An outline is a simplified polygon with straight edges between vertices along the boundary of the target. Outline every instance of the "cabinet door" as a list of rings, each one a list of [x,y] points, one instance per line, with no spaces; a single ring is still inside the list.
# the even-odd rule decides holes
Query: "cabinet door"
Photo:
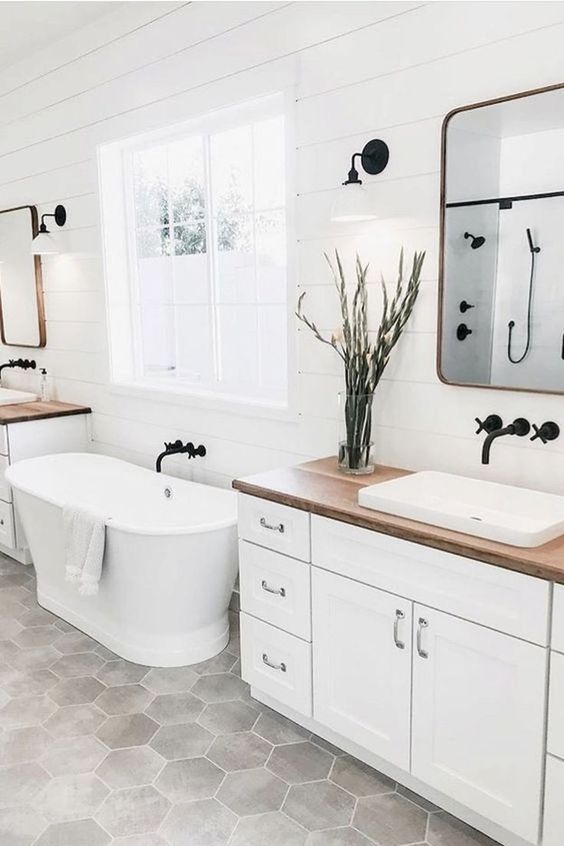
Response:
[[[547,655],[546,649],[416,604],[414,610],[412,774],[473,810],[528,841],[537,842],[539,832]]]
[[[315,568],[312,576],[314,692],[314,717],[320,722],[389,761],[405,769],[409,768],[412,603],[382,591]]]
[[[564,796],[564,762],[558,759],[548,755],[546,765],[545,816],[544,814],[543,846],[561,846],[564,842],[564,810],[562,800]]]

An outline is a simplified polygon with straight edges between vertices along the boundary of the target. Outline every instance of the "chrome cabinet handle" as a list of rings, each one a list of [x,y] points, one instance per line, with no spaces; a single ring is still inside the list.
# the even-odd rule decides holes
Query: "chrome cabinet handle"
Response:
[[[266,580],[262,580],[261,585],[262,589],[268,593],[278,595],[283,598],[286,596],[286,591],[284,587],[280,587],[279,589],[273,588],[269,586]]]
[[[417,638],[417,649],[418,655],[422,658],[426,659],[430,656],[428,652],[422,648],[422,633],[423,629],[427,628],[429,624],[425,618],[420,617],[418,621]]]
[[[269,530],[276,531],[283,534],[285,530],[283,522],[277,525],[269,524],[264,517],[260,517],[260,526]]]
[[[285,673],[287,670],[286,664],[283,661],[279,664],[275,664],[270,661],[268,657],[267,653],[262,653],[262,659],[264,664],[273,669],[278,670]]]
[[[406,617],[403,611],[396,608],[394,625],[393,630],[393,634],[395,646],[399,649],[403,650],[406,644],[399,639],[399,628],[400,622]]]

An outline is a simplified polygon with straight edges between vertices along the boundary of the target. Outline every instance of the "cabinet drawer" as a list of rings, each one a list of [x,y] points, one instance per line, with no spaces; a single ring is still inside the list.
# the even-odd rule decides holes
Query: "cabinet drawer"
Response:
[[[557,584],[554,588],[553,618],[552,629],[552,648],[564,653],[564,585]]]
[[[550,586],[548,582],[498,567],[333,520],[312,515],[312,561],[313,565],[354,579],[509,634],[546,646],[548,638],[548,615]]]
[[[564,794],[564,762],[553,758],[549,755],[547,759],[545,797],[545,812],[544,819],[543,846],[561,846],[564,842],[564,805],[562,801]]]
[[[550,689],[549,698],[549,715],[547,751],[564,759],[564,655],[551,651]]]
[[[15,548],[15,541],[14,520],[13,507],[11,503],[0,500],[0,544],[11,548]]]
[[[310,587],[310,565],[240,540],[239,546],[241,610],[261,619],[305,640],[311,640]]]
[[[251,496],[239,494],[239,535],[243,539],[303,561],[310,561],[310,518],[309,513]]]
[[[255,619],[242,612],[240,619],[241,631],[241,658],[242,678],[251,685],[306,716],[312,716],[312,686],[311,645],[296,637]]]

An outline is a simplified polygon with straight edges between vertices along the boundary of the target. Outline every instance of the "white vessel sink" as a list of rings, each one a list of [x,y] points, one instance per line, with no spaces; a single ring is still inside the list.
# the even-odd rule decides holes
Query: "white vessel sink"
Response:
[[[0,387],[0,405],[4,405],[33,402],[37,399],[36,395],[28,392],[3,388]]]
[[[539,546],[564,534],[564,497],[557,495],[439,472],[425,471],[363,488],[359,491],[358,500],[361,506],[476,536],[521,547]]]

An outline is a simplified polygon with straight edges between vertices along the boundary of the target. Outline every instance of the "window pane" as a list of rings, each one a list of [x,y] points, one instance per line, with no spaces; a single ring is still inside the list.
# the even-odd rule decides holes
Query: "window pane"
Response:
[[[254,394],[252,387],[258,383],[258,363],[257,318],[256,309],[250,306],[234,305],[221,305],[219,309],[220,359],[220,380],[226,387],[230,386],[251,388],[250,394]]]
[[[167,152],[165,146],[139,152],[133,154],[134,201],[136,226],[162,226],[168,224]]]
[[[139,258],[146,258],[169,255],[170,253],[170,232],[168,227],[155,230],[139,230],[137,233],[137,252]]]
[[[198,253],[193,255],[175,256],[172,261],[172,269],[174,292],[174,301],[178,304],[209,304],[209,288],[207,259],[205,254]]]
[[[287,388],[287,311],[285,305],[259,307],[258,313],[258,333],[260,370],[259,375],[260,386],[264,388],[273,389],[278,396],[284,396]]]
[[[177,378],[200,384],[204,387],[208,386],[213,379],[213,348],[210,312],[209,305],[191,306],[177,306]]]
[[[285,303],[287,295],[286,286],[286,242],[285,215],[283,211],[258,214],[255,221],[258,300],[264,303]]]
[[[254,124],[254,165],[255,209],[270,209],[283,207],[285,203],[286,180],[285,173],[285,146],[284,120],[281,116]]]
[[[205,214],[205,189],[203,140],[201,136],[195,136],[169,145],[169,173],[173,220],[178,221],[185,221],[203,218]]]
[[[206,232],[204,219],[193,223],[174,227],[174,237],[175,241],[174,250],[175,255],[188,255],[206,252]]]
[[[252,126],[244,126],[213,135],[210,139],[210,149],[212,184],[212,201],[215,215],[220,219],[225,221],[249,212],[252,206],[253,194],[252,142]]]
[[[173,305],[173,283],[170,260],[166,256],[156,258],[148,258],[139,260],[138,265],[139,297],[141,306],[154,304]]]
[[[253,244],[253,220],[250,216],[232,218],[222,223],[219,219],[216,224],[216,256],[215,260],[216,278],[216,292],[219,302],[240,303],[247,303],[256,302],[255,261],[255,254]]]
[[[176,356],[175,351],[175,325],[174,308],[170,306],[157,306],[153,305],[149,308],[141,308],[141,323],[143,367],[145,374],[155,374],[161,376],[165,375],[174,369]]]

